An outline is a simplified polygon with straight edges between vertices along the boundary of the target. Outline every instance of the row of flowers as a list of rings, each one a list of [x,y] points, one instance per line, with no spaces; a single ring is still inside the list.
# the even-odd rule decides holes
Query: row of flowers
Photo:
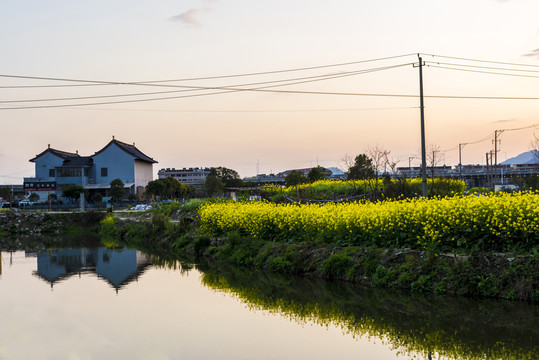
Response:
[[[217,235],[237,230],[244,235],[272,241],[295,242],[322,242],[348,245],[450,250],[460,249],[495,250],[532,249],[539,244],[539,193],[494,194],[486,196],[458,196],[432,199],[416,198],[398,201],[338,203],[319,205],[274,204],[266,202],[231,202],[207,204],[198,209],[204,230]]]

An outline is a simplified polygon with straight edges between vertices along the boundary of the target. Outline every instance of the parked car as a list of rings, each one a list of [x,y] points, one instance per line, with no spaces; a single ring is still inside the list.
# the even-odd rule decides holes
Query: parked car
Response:
[[[35,203],[27,199],[21,201],[20,200],[19,205],[23,207],[30,206],[34,204]]]

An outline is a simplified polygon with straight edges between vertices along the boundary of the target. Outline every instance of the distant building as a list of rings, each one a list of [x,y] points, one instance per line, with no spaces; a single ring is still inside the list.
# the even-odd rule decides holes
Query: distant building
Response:
[[[303,173],[304,176],[307,176],[309,172],[314,168],[310,167],[309,168],[293,169],[284,171],[277,174],[278,177],[285,177],[293,171],[297,171]],[[332,171],[323,167],[321,167],[324,171],[326,173],[326,177],[330,178],[333,173]]]
[[[249,182],[253,183],[257,185],[274,184],[282,184],[286,183],[284,177],[273,174],[260,174],[251,177],[247,177],[243,178],[244,183],[245,182]]]
[[[171,177],[176,179],[183,184],[188,185],[192,185],[198,188],[202,186],[205,182],[206,178],[209,174],[212,168],[200,168],[197,167],[193,168],[181,168],[183,169],[168,168],[160,169],[158,172],[158,179],[164,178]]]
[[[35,193],[40,196],[40,201],[46,201],[49,194],[53,193],[60,197],[64,187],[73,184],[82,186],[94,193],[99,192],[106,196],[112,180],[121,179],[127,192],[133,194],[137,194],[137,189],[145,187],[149,181],[153,180],[153,164],[158,162],[143,153],[133,145],[121,142],[113,138],[105,147],[90,156],[80,156],[77,152],[73,153],[54,149],[49,145],[47,149],[28,161],[35,163],[35,177],[24,178],[24,190],[26,194]]]

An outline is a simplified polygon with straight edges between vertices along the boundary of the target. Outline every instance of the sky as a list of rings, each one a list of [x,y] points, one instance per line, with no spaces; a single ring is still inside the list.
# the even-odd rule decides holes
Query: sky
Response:
[[[493,149],[494,131],[501,130],[498,162],[530,150],[530,143],[539,129],[532,126],[539,123],[539,2],[535,0],[414,0],[347,1],[293,0],[254,1],[242,0],[126,0],[85,2],[65,0],[1,0],[0,5],[0,122],[0,184],[17,184],[34,175],[34,164],[28,161],[48,147],[90,156],[113,139],[135,144],[143,152],[158,161],[154,166],[155,178],[160,168],[225,166],[237,170],[242,177],[319,165],[344,169],[343,157],[356,155],[376,146],[390,151],[390,158],[401,166],[420,166],[420,128],[418,52],[423,60],[426,144],[444,150],[446,165],[457,165],[459,144],[468,143],[461,152],[463,164],[485,164],[485,154]]]

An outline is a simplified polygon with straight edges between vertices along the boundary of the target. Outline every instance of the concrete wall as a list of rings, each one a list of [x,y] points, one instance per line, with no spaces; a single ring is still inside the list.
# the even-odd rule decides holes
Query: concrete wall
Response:
[[[153,180],[153,164],[143,161],[139,160],[135,160],[135,187],[142,186],[147,186],[148,182]]]

